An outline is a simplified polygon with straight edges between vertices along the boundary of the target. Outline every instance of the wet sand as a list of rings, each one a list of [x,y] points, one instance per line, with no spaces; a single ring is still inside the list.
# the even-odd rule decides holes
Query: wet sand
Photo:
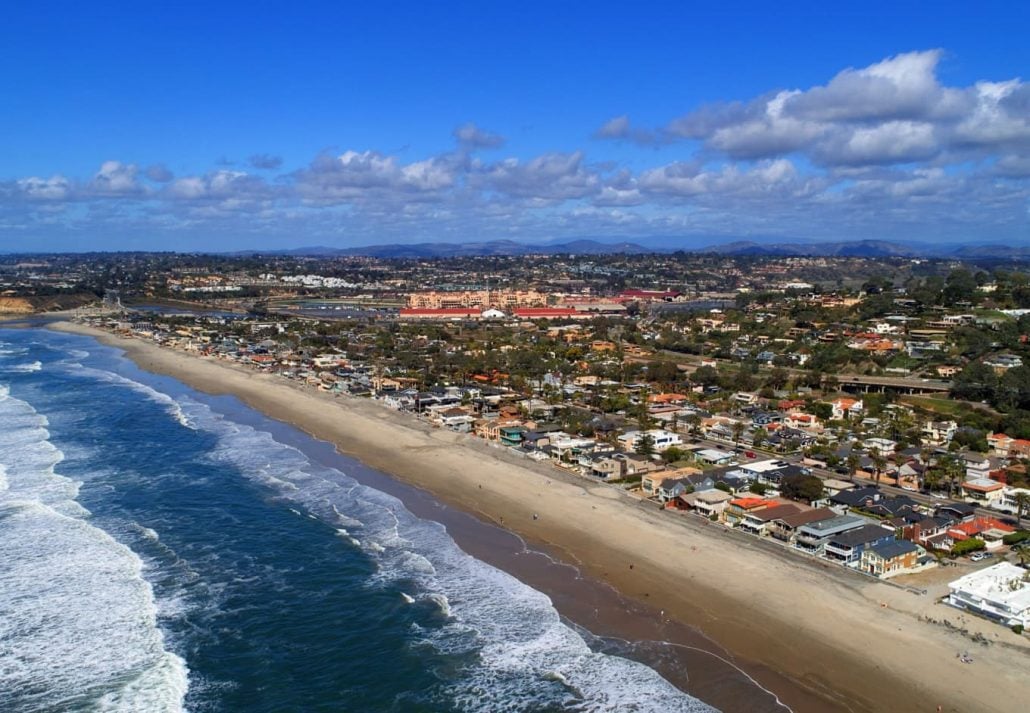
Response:
[[[919,619],[957,619],[958,613],[921,595],[824,564],[803,559],[772,545],[691,517],[657,511],[653,504],[641,504],[614,488],[528,462],[469,437],[438,430],[366,400],[320,394],[281,379],[217,360],[200,358],[72,324],[63,328],[91,335],[123,349],[143,369],[172,376],[208,394],[230,394],[272,418],[290,423],[372,468],[428,491],[441,501],[498,526],[494,535],[473,528],[464,536],[459,521],[446,523],[462,546],[476,556],[496,564],[552,596],[560,612],[597,635],[633,641],[667,641],[673,644],[636,644],[637,650],[669,665],[654,664],[675,683],[724,710],[776,710],[774,699],[765,696],[766,707],[756,707],[755,690],[741,670],[796,711],[937,711],[1022,711],[1030,684],[1027,640],[1001,627],[976,620],[970,627],[995,643],[977,647],[962,635]],[[503,545],[509,531],[576,569]],[[975,666],[964,665],[954,657],[958,650],[974,650]],[[688,672],[689,681],[676,681],[677,671]],[[715,652],[735,666],[718,661]]]

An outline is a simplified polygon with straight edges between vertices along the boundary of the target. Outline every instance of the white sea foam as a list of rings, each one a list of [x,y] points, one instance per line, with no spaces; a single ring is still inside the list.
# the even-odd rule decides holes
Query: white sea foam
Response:
[[[13,373],[30,373],[42,370],[43,366],[42,362],[37,360],[32,362],[19,364],[9,365],[2,367],[2,370]]]
[[[182,405],[174,398],[147,385],[110,371],[89,367],[76,363],[68,363],[64,365],[67,373],[76,376],[83,376],[92,380],[126,387],[144,396],[150,400],[165,406],[169,414],[183,426],[191,429],[195,428],[183,411]]]
[[[182,659],[165,650],[152,589],[142,575],[143,562],[128,548],[85,519],[90,514],[75,502],[80,484],[54,472],[64,454],[50,442],[46,419],[26,402],[6,394],[0,401],[0,459],[8,486],[0,492],[0,710],[82,710],[180,712],[186,688],[187,669]]]
[[[676,689],[654,670],[630,660],[592,651],[582,636],[562,622],[548,597],[501,571],[460,551],[441,524],[416,518],[395,497],[359,484],[342,472],[313,464],[297,449],[277,442],[270,434],[228,420],[199,403],[187,406],[190,418],[200,428],[214,433],[220,438],[211,458],[229,463],[289,501],[291,510],[302,508],[337,528],[341,537],[352,538],[378,566],[369,586],[417,586],[418,594],[400,593],[406,603],[429,602],[439,616],[417,628],[425,642],[444,654],[471,655],[476,662],[446,692],[461,710],[473,711],[505,711],[565,707],[579,711],[614,712],[631,711],[644,712],[709,711],[710,707]]]

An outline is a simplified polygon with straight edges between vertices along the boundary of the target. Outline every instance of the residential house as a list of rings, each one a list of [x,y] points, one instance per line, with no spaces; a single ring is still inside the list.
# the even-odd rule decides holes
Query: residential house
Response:
[[[794,514],[778,514],[767,526],[768,533],[776,539],[793,544],[798,528],[805,525],[837,517],[836,513],[827,508],[816,508],[818,509],[803,510]]]
[[[973,538],[983,540],[988,551],[1002,547],[1004,536],[1014,532],[1015,528],[992,517],[976,517],[971,520],[954,524],[947,529],[946,537],[951,540],[952,544]]]
[[[1020,626],[1030,629],[1030,585],[1027,581],[1027,571],[1008,562],[1004,562],[966,575],[950,583],[948,603],[956,607],[967,610],[1007,626]]]
[[[743,497],[741,498],[735,498],[729,501],[723,513],[723,521],[730,526],[734,527],[740,524],[748,514],[764,509],[773,504],[773,501],[758,497]]]
[[[814,555],[822,555],[826,544],[833,538],[848,531],[869,524],[867,519],[852,515],[840,515],[836,517],[820,520],[800,526],[795,533],[794,546],[801,551]]]
[[[758,536],[767,535],[770,524],[776,519],[802,512],[802,505],[790,503],[784,503],[748,512],[739,523],[739,529]]]
[[[813,430],[819,428],[820,424],[818,417],[812,414],[801,412],[790,412],[784,418],[782,423],[787,428],[803,430]]]
[[[842,420],[851,418],[853,416],[860,416],[864,411],[864,401],[842,397],[831,402],[832,414],[832,418],[836,420]]]
[[[862,570],[879,577],[887,577],[914,569],[918,564],[920,554],[918,546],[912,542],[904,540],[891,540],[866,547],[862,552],[860,566]]]
[[[869,438],[862,443],[863,447],[871,453],[878,454],[882,456],[889,456],[895,452],[897,445],[895,441],[884,438]]]
[[[962,483],[960,487],[963,495],[969,502],[975,502],[987,507],[993,507],[1002,501],[1004,494],[1004,484],[988,478],[976,478]]]
[[[527,433],[527,429],[520,425],[511,425],[507,426],[503,426],[499,428],[499,441],[504,445],[511,447],[518,447],[522,444],[525,434]]]
[[[728,503],[734,496],[722,490],[712,489],[698,491],[680,496],[680,500],[690,509],[702,516],[711,519],[720,519]]]
[[[919,520],[905,525],[901,529],[901,538],[915,543],[929,549],[950,549],[950,544],[945,544],[947,530],[956,522],[947,516],[927,516]]]
[[[943,446],[949,444],[958,430],[958,424],[954,421],[950,420],[940,421],[934,421],[930,420],[924,424],[921,431],[921,435],[923,442],[933,445]]]
[[[1000,457],[1008,457],[1011,445],[1014,439],[1003,433],[992,433],[986,437],[991,454]]]
[[[673,446],[679,446],[683,443],[681,438],[678,434],[662,429],[651,429],[643,432],[636,430],[628,431],[617,439],[620,445],[624,450],[637,452],[645,435],[650,437],[654,452],[662,452]]]
[[[1002,495],[995,503],[995,507],[1000,510],[1004,510],[1015,514],[1019,514],[1019,499],[1021,495],[1030,497],[1030,489],[1007,486],[1003,488]]]
[[[467,433],[471,431],[475,418],[464,409],[460,408],[451,408],[441,411],[434,412],[433,422],[443,427],[456,432],[463,433]]]
[[[833,535],[825,544],[824,549],[825,558],[849,567],[859,564],[864,548],[896,540],[893,529],[888,529],[880,525],[868,524]]]
[[[735,461],[736,455],[731,452],[710,448],[707,448],[694,451],[694,456],[697,461],[704,464],[718,466],[727,465]]]

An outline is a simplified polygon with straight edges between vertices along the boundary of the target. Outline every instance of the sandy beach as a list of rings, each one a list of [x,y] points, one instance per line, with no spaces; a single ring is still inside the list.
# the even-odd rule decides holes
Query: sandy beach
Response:
[[[614,488],[531,463],[468,436],[432,429],[417,420],[366,400],[317,393],[279,378],[210,358],[200,358],[75,324],[61,323],[53,327],[88,335],[122,349],[144,370],[171,376],[207,394],[231,394],[270,417],[292,424],[376,469],[426,490],[443,501],[561,553],[562,558],[676,622],[698,628],[732,655],[733,661],[797,712],[830,710],[879,711],[1022,711],[1030,687],[1029,642],[1005,628],[967,617],[962,625],[971,633],[981,632],[992,644],[977,645],[966,636],[923,619],[960,621],[961,612],[934,602],[932,597],[849,573],[831,565],[805,560],[746,536],[690,517],[663,512]],[[955,653],[969,650],[975,664],[962,664]]]

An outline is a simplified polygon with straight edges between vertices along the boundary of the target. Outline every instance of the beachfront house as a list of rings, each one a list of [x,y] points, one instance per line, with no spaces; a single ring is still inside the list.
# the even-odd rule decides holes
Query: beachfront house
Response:
[[[833,538],[850,530],[858,528],[870,523],[867,519],[852,515],[840,515],[835,517],[817,521],[800,526],[797,530],[794,541],[795,548],[812,555],[821,556],[824,552],[826,544]]]
[[[829,538],[824,547],[824,555],[826,559],[847,566],[853,566],[859,563],[865,548],[889,542],[896,540],[893,529],[888,529],[879,525],[870,524],[860,526],[835,535]]]
[[[919,556],[919,547],[912,542],[905,540],[892,540],[866,547],[861,555],[860,568],[867,573],[881,577],[887,577],[911,570],[918,566]]]
[[[828,508],[818,508],[816,509],[806,510],[793,514],[778,514],[767,526],[766,530],[773,538],[793,545],[798,528],[804,525],[832,518],[838,515]]]
[[[770,523],[779,518],[796,514],[802,511],[802,505],[786,503],[768,507],[750,512],[745,514],[738,527],[744,531],[757,536],[763,536],[767,534]]]
[[[1030,584],[1027,571],[1010,563],[1004,562],[966,575],[950,583],[948,601],[951,605],[977,614],[1007,626],[1015,626],[1030,627]]]
[[[689,508],[699,515],[709,519],[721,519],[722,514],[728,502],[733,499],[732,495],[722,490],[713,488],[680,496],[680,500]]]
[[[758,497],[743,497],[733,499],[729,501],[723,513],[723,520],[729,527],[735,527],[741,523],[747,515],[769,507],[773,501]]]

